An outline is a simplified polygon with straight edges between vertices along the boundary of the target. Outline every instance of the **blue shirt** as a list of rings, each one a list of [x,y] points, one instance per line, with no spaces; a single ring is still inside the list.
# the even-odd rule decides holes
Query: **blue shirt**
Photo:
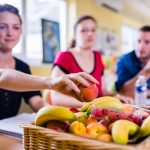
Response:
[[[117,66],[117,80],[115,84],[116,90],[119,91],[120,91],[120,90],[124,83],[131,79],[132,78],[141,71],[143,67],[142,66],[141,62],[140,61],[137,57],[135,53],[135,51],[131,51],[133,52],[130,52],[124,55],[118,59]],[[148,88],[150,88],[150,77],[147,81]]]

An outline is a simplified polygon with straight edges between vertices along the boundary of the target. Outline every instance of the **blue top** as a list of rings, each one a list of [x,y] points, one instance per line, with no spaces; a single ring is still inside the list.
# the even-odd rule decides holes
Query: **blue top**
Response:
[[[120,58],[118,59],[117,66],[117,80],[115,84],[116,90],[119,91],[120,91],[120,90],[124,83],[131,79],[132,78],[141,71],[143,67],[142,66],[141,62],[140,61],[137,57],[135,53],[135,51],[132,51],[124,55]],[[147,82],[148,88],[150,88],[150,77]]]
[[[22,98],[24,99],[26,103],[29,103],[29,99],[34,96],[39,96],[37,95],[41,96],[41,93],[39,91],[23,92],[17,92],[8,90],[0,89],[0,119],[2,119],[10,117],[17,115],[17,114],[19,110]],[[30,68],[27,64],[20,60],[16,58],[14,58],[16,63],[15,70],[16,70],[29,74],[31,74]]]

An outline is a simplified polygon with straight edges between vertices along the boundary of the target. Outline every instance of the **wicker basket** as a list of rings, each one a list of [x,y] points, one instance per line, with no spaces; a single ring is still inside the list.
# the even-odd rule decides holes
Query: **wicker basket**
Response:
[[[23,141],[25,150],[149,150],[150,148],[150,139],[148,138],[139,144],[129,145],[123,145],[112,143],[103,142],[98,140],[90,139],[73,135],[68,133],[58,132],[57,131],[41,127],[36,126],[32,123],[23,123],[20,125],[24,130]]]

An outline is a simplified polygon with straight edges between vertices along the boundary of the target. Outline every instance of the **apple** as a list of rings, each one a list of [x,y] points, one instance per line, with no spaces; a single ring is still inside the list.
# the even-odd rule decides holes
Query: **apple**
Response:
[[[72,107],[68,109],[74,113],[78,112],[80,111],[76,108]]]
[[[141,125],[143,120],[142,116],[134,114],[132,116],[132,121],[138,125]]]
[[[88,101],[86,102],[94,100],[98,95],[98,89],[96,85],[97,84],[94,84],[90,82],[89,81],[89,86],[86,87],[80,84],[79,86],[80,92],[79,97],[82,99],[80,100]]]
[[[64,121],[56,120],[51,120],[46,123],[46,128],[52,129],[57,131],[66,132],[67,131],[69,127],[69,123]]]
[[[86,128],[87,133],[91,135],[91,137],[96,138],[101,134],[106,133],[108,133],[108,131],[106,127],[102,124],[99,122],[95,122],[88,124]]]
[[[98,121],[105,126],[107,129],[110,124],[111,123],[110,120],[106,119],[101,119],[103,120]]]
[[[75,134],[76,135],[80,135],[80,136],[85,134],[86,133],[86,129],[85,125],[81,122],[77,121],[73,121],[75,122],[72,122],[69,128],[69,132]]]

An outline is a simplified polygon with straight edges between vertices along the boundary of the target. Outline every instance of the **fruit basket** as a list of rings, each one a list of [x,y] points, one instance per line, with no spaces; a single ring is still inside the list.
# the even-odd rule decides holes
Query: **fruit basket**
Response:
[[[24,131],[23,138],[24,149],[27,150],[144,150],[149,150],[150,148],[150,138],[148,138],[138,144],[132,144],[124,145],[113,143],[109,143],[98,140],[82,137],[67,133],[60,132],[42,127],[36,126],[32,123],[23,123],[19,125],[23,128]]]

